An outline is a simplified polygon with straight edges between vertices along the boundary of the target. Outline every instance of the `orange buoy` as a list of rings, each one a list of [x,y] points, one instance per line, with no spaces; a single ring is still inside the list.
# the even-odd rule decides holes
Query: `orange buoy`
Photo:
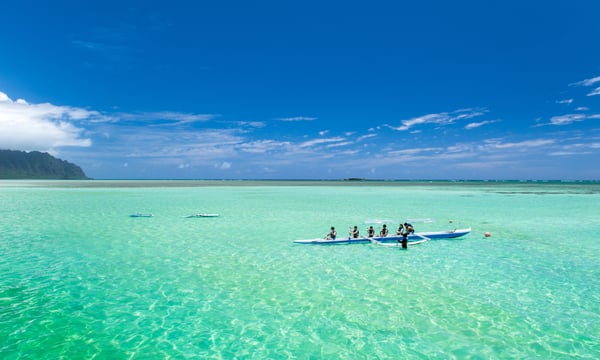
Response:
[[[490,237],[491,235],[491,233],[489,232],[485,232],[484,235],[486,237]]]

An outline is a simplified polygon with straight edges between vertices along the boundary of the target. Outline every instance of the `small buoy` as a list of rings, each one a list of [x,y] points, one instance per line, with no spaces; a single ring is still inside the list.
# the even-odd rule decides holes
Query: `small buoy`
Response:
[[[490,237],[491,235],[491,233],[489,232],[485,232],[484,235],[486,237]]]

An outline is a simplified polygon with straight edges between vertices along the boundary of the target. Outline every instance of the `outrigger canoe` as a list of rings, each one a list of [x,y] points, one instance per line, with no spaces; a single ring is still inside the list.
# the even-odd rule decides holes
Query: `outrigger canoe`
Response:
[[[353,244],[376,243],[380,243],[384,244],[389,243],[397,243],[402,240],[402,236],[392,235],[394,236],[380,237],[371,237],[373,238],[365,237],[354,238],[346,237],[338,237],[334,240],[329,240],[321,238],[314,239],[296,240],[292,241],[295,243],[302,244],[331,245],[340,244]],[[450,239],[465,236],[471,232],[471,228],[467,228],[465,229],[459,229],[444,231],[422,232],[413,233],[408,236],[408,245],[421,243],[430,239]]]
[[[152,217],[155,215],[151,214],[137,213],[129,215],[131,217]]]
[[[196,214],[193,214],[185,217],[188,218],[196,218],[213,217],[218,217],[221,215],[214,213],[200,213]]]

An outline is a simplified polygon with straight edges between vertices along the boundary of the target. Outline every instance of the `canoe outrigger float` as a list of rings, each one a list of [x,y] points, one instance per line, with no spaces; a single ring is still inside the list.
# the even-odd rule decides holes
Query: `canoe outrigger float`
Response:
[[[295,240],[292,242],[299,244],[331,245],[340,244],[357,244],[374,243],[387,246],[398,246],[400,241],[402,241],[402,236],[391,235],[393,236],[381,237],[371,237],[371,238],[362,236],[357,238],[345,237],[337,237],[335,240],[319,238],[315,239]],[[465,236],[471,232],[471,228],[465,228],[446,231],[422,232],[413,233],[409,235],[407,245],[415,245],[434,239],[450,239]]]

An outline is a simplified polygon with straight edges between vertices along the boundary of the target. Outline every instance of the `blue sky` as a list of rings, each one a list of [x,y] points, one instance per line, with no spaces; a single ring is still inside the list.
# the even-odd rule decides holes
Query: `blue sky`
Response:
[[[111,1],[24,1],[5,3],[0,12],[0,148],[45,151],[81,166],[88,176],[99,179],[335,179],[353,177],[380,179],[529,179],[599,180],[600,172],[600,1],[366,1]]]

